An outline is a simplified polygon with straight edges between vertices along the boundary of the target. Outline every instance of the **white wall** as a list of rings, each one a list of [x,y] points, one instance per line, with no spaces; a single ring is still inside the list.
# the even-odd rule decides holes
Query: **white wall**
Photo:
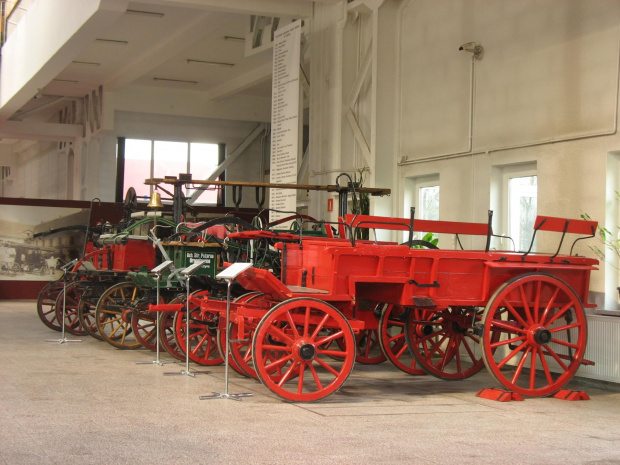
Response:
[[[601,1],[498,2],[482,0],[467,2],[427,2],[414,0],[403,4],[400,17],[400,91],[401,111],[399,117],[400,199],[404,194],[403,183],[406,178],[426,174],[439,174],[441,187],[441,219],[484,222],[490,203],[490,173],[492,167],[523,162],[534,162],[538,168],[538,214],[578,218],[583,211],[602,222],[605,218],[605,188],[607,153],[619,149],[620,139],[617,134],[618,64],[620,33],[620,3]],[[472,60],[472,54],[458,50],[460,44],[473,41],[485,47],[482,60]],[[592,289],[604,293],[604,272],[593,273]],[[496,219],[494,231],[502,234],[501,226]],[[578,252],[590,254],[584,244]]]
[[[609,153],[620,150],[617,128],[620,43],[620,2],[601,0],[549,0],[544,2],[499,0],[389,1],[366,3],[367,9],[354,4],[316,5],[312,31],[312,88],[318,92],[311,100],[311,133],[313,183],[333,183],[334,172],[349,170],[352,162],[354,170],[369,166],[374,187],[392,187],[392,198],[372,201],[375,214],[402,216],[410,199],[405,199],[407,179],[425,175],[439,175],[441,189],[440,218],[444,220],[485,222],[492,203],[491,177],[495,168],[517,163],[535,163],[538,177],[538,214],[577,218],[584,212],[602,223],[606,221],[606,172]],[[345,122],[347,94],[368,42],[373,46],[371,87],[364,83],[355,112],[371,150],[371,160],[360,160],[358,145]],[[473,60],[471,52],[459,51],[460,45],[472,41],[485,47],[482,60]],[[605,264],[592,277],[592,290],[601,294],[605,292]],[[494,232],[503,232],[499,220],[501,212],[495,212]],[[310,214],[325,216],[322,200]],[[592,254],[585,243],[576,250],[583,254]],[[541,236],[541,245],[550,242]]]

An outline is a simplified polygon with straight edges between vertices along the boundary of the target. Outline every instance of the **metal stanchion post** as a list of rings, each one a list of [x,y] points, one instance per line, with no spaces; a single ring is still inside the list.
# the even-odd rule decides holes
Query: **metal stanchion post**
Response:
[[[156,301],[158,305],[160,301],[160,282],[162,273],[169,268],[174,263],[170,260],[167,260],[150,271],[156,274]],[[156,314],[156,359],[152,361],[139,361],[135,364],[152,364],[163,365],[167,363],[174,363],[174,361],[160,361],[160,352],[159,329],[160,329],[159,314]]]
[[[230,291],[232,283],[237,276],[248,268],[253,265],[250,263],[235,263],[217,275],[216,277],[227,281],[227,294],[226,317],[226,323],[227,329],[230,319],[231,293]],[[225,392],[221,393],[213,392],[212,395],[199,396],[200,400],[216,399],[225,398],[235,400],[241,400],[242,397],[249,397],[253,395],[252,393],[243,393],[229,394],[228,389],[229,354],[230,352],[230,335],[228,330],[226,330],[225,369]]]
[[[210,371],[197,371],[191,372],[189,368],[190,335],[190,306],[190,277],[198,271],[208,260],[202,260],[196,262],[183,270],[181,273],[186,279],[185,283],[187,295],[186,296],[186,369],[179,372],[167,372],[163,375],[185,375],[195,377],[195,374],[210,374]]]
[[[81,344],[82,340],[72,340],[66,339],[65,334],[66,299],[67,279],[67,275],[68,269],[75,265],[79,260],[75,259],[70,262],[62,266],[61,269],[63,272],[63,300],[62,323],[62,330],[60,339],[48,339],[44,342],[57,342],[61,344],[71,342],[77,342]]]

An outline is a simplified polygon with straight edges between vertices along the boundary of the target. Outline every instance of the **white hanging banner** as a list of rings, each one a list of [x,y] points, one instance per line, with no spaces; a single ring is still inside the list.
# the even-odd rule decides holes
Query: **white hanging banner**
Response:
[[[299,138],[299,102],[300,83],[299,79],[301,28],[301,21],[296,21],[275,31],[273,49],[272,118],[270,183],[297,184]],[[270,193],[269,208],[282,211],[296,212],[297,190],[271,188]],[[284,213],[270,212],[270,222],[290,215]]]

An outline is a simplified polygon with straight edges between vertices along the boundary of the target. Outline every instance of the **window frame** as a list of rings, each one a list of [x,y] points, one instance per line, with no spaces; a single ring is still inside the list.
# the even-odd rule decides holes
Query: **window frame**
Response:
[[[116,192],[117,202],[124,201],[122,197],[128,186],[125,186],[126,142],[130,140],[145,141],[149,142],[150,146],[150,161],[149,178],[154,178],[156,145],[158,142],[167,143],[178,143],[186,145],[186,173],[191,173],[191,162],[192,144],[202,144],[215,146],[217,149],[216,169],[219,164],[219,144],[210,142],[185,141],[173,140],[164,140],[135,137],[119,137],[117,140],[117,151],[116,149],[117,163]],[[193,205],[212,206],[221,206],[221,196],[218,195],[215,202],[203,202],[197,201]],[[138,197],[138,202],[143,203],[148,203],[149,199],[145,199],[142,197]],[[149,197],[153,195],[154,185],[149,186]]]

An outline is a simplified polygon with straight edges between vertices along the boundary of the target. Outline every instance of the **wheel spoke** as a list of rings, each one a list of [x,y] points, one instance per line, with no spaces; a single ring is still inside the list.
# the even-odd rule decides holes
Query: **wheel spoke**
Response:
[[[461,362],[460,352],[459,348],[460,344],[459,343],[461,338],[458,336],[456,336],[454,341],[453,342],[453,346],[454,348],[456,361],[457,371],[460,372],[462,371]],[[445,371],[445,366],[443,367],[444,371]]]
[[[391,337],[388,337],[387,342],[390,346],[394,345],[402,340],[404,340],[405,336],[404,333],[401,333]]]
[[[490,347],[494,349],[501,346],[511,344],[514,342],[525,341],[526,337],[524,336],[520,336],[509,339],[500,341],[493,343],[490,344]]]
[[[309,332],[310,322],[311,312],[311,308],[308,306],[305,311],[305,315],[304,326],[303,337],[307,339],[309,335],[308,330]]]
[[[531,390],[535,389],[536,383],[535,385],[536,371],[536,359],[538,350],[536,347],[532,347],[531,353],[530,356],[530,382],[529,386]]]
[[[520,360],[515,370],[513,377],[511,381],[514,384],[516,384],[520,376],[526,360],[530,352],[531,348],[532,347],[528,346],[525,351],[522,355]]]
[[[527,321],[530,325],[533,324],[533,320],[531,312],[525,292],[524,285],[520,285],[519,288],[519,292],[521,299],[525,316],[526,316]]]
[[[288,312],[285,312],[285,316],[293,333],[293,337],[297,339],[297,338],[301,337],[300,336],[295,323],[293,319],[290,311],[286,311]],[[309,309],[306,309],[306,320],[308,317],[308,313]],[[304,332],[306,332],[307,324],[305,328],[304,327]]]
[[[271,363],[265,365],[265,369],[269,372],[272,373],[276,371],[283,366],[288,362],[294,358],[292,354],[289,354],[285,356],[275,360]]]
[[[560,288],[556,286],[552,295],[546,305],[542,316],[540,320],[540,324],[546,326],[548,326],[545,322],[548,315],[552,308],[559,293],[560,289]]]
[[[324,337],[325,338],[317,339],[315,341],[316,346],[322,346],[327,345],[331,342],[344,336],[344,334],[342,331],[338,331]]]
[[[549,329],[548,330],[553,333],[554,332],[558,332],[575,328],[580,328],[583,324],[579,322],[576,323],[562,326]]]
[[[561,359],[556,352],[552,350],[549,346],[545,346],[545,354],[551,355],[555,360],[562,368],[564,371],[568,371],[568,367],[566,365]]]
[[[509,313],[524,327],[528,327],[529,325],[514,308],[509,302],[505,302],[505,305]]]
[[[305,369],[301,369],[299,372],[298,381],[298,387],[297,392],[300,396],[303,392],[303,388],[304,378]],[[287,371],[287,375],[289,371],[290,372],[295,365],[294,365]],[[299,363],[300,367],[303,364]]]
[[[553,379],[549,368],[546,360],[543,355],[543,351],[539,349],[538,353],[545,376],[549,385],[553,384]]]
[[[313,365],[311,363],[306,365],[309,369],[315,382],[318,389],[321,390],[323,389],[323,386]]]
[[[537,280],[536,284],[536,288],[534,302],[534,314],[533,318],[534,322],[538,322],[539,320],[540,301],[542,293],[542,282]]]
[[[472,361],[476,361],[476,358],[469,344],[466,339],[466,338],[463,337],[461,340]]]
[[[549,326],[555,321],[566,313],[569,309],[573,307],[573,302],[571,301],[566,304],[562,307],[560,311],[551,316],[550,320],[545,324],[545,326]]]
[[[267,328],[267,333],[277,338],[281,338],[287,345],[292,345],[294,344],[294,340],[288,335],[275,325],[270,325],[268,329]]]
[[[324,368],[330,372],[335,376],[338,376],[338,371],[321,359],[319,358],[315,358],[314,361],[315,361]]]
[[[342,358],[346,357],[348,351],[324,349],[323,350],[319,349],[317,349],[317,354],[325,355],[328,356],[336,358]]]
[[[554,339],[552,338],[550,342],[567,347],[575,349],[578,349],[580,346],[577,344],[570,343],[566,341],[563,341],[558,339]]]
[[[318,335],[325,325],[330,317],[329,314],[326,313],[323,317],[320,322],[315,329],[311,337],[310,338],[311,340],[315,340]]]
[[[527,343],[525,340],[523,343],[516,348],[505,357],[501,362],[497,364],[498,368],[500,369],[508,362],[520,351],[522,351],[522,349]]]

